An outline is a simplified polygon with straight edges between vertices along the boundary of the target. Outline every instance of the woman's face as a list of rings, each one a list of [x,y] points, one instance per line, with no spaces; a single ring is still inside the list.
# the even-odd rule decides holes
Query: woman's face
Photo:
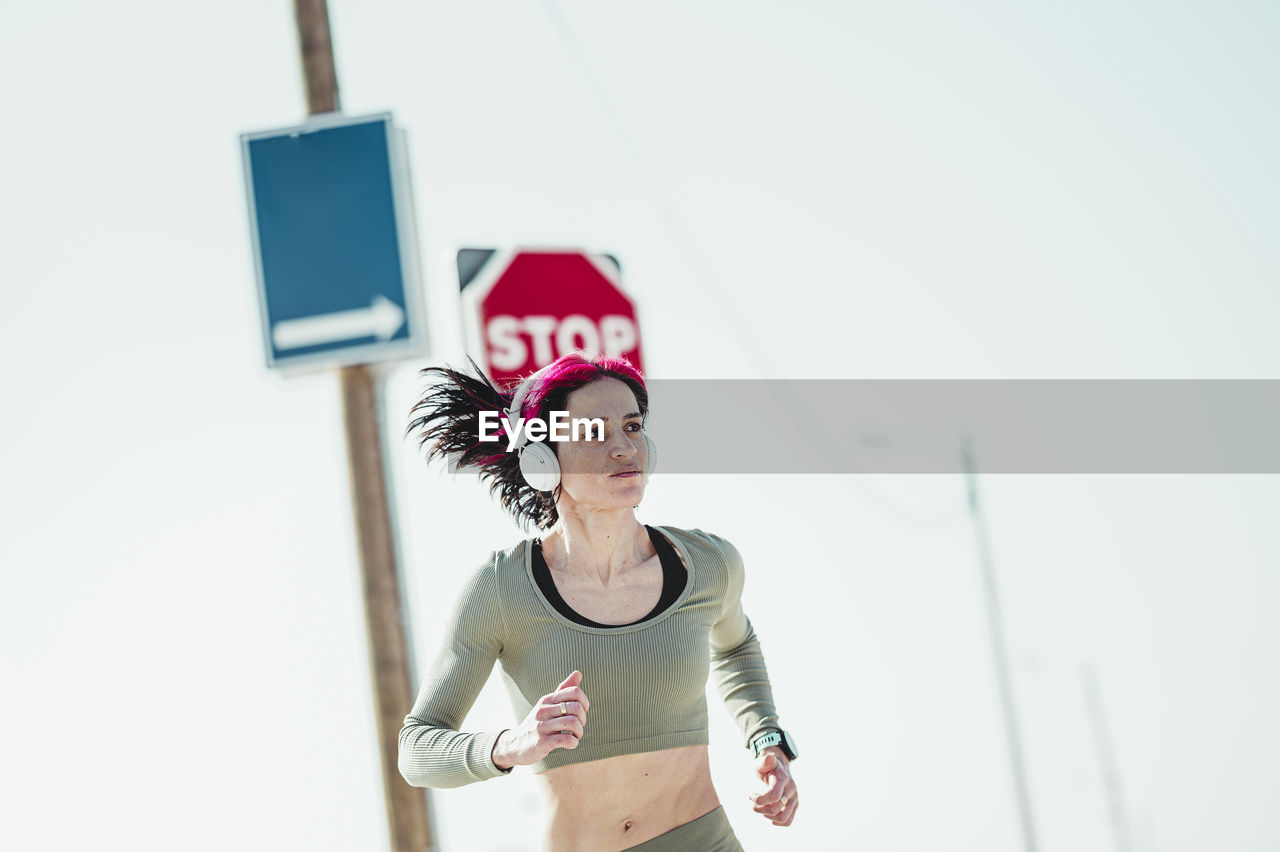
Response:
[[[647,448],[638,404],[632,391],[623,381],[610,377],[595,380],[570,394],[566,401],[571,439],[554,442],[561,470],[562,494],[576,503],[597,508],[628,508],[639,504],[647,480],[642,472],[647,462]],[[571,425],[575,419],[598,419],[603,423],[603,431],[594,426],[573,431]]]

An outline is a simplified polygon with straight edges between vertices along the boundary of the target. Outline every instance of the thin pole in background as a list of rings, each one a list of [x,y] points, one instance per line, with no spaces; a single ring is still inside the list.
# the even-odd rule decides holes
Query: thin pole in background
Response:
[[[350,482],[357,537],[376,725],[392,852],[429,852],[433,847],[426,794],[405,782],[398,770],[398,735],[414,697],[410,676],[405,623],[396,564],[396,549],[381,439],[378,384],[380,380],[368,364],[339,368]],[[294,5],[309,116],[341,109],[326,0],[294,0]]]
[[[961,451],[966,477],[969,507],[978,544],[989,633],[1005,726],[1017,807],[1026,852],[1037,852],[1037,841],[1021,739],[1014,699],[1008,654],[1003,632],[1003,622],[989,539],[978,495],[976,465],[970,437],[966,435],[962,440]]]
[[[1106,793],[1111,826],[1117,852],[1132,852],[1133,846],[1131,841],[1117,762],[1115,758],[1094,666],[1090,663],[1081,665],[1081,678],[1099,767]]]

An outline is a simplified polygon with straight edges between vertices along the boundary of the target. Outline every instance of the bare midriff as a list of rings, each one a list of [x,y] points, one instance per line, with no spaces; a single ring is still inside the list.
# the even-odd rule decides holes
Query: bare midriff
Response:
[[[707,745],[694,745],[597,760],[555,768],[540,774],[547,795],[551,813],[542,852],[617,852],[637,845],[713,811],[720,803],[711,782]]]
[[[711,781],[707,745],[694,745],[619,756],[558,767],[540,774],[549,805],[549,819],[542,852],[621,852],[707,814],[720,805]],[[562,562],[558,541],[548,542],[553,579],[565,600],[583,616],[607,624],[625,624],[642,617],[659,601],[663,578],[660,558],[646,536],[640,543],[648,558],[629,574],[632,596],[606,592],[556,569]]]

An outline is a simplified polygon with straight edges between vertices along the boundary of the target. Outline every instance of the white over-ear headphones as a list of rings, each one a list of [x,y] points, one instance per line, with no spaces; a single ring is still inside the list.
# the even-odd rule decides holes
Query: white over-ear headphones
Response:
[[[519,455],[519,467],[524,480],[537,491],[552,492],[560,482],[561,474],[557,456],[549,443],[540,441],[529,441],[527,430],[521,429],[513,448]],[[537,378],[549,367],[545,366],[523,380],[513,396],[510,407],[504,412],[509,423],[514,423],[521,415],[524,399],[534,386]],[[656,467],[657,452],[655,443],[645,434],[647,449],[644,471],[647,477]]]

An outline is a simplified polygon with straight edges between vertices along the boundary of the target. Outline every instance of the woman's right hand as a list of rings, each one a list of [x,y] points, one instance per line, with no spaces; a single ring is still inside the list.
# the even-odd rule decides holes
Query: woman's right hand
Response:
[[[496,741],[492,754],[495,765],[502,771],[518,765],[530,765],[541,761],[555,748],[574,749],[583,735],[589,701],[580,686],[583,674],[575,670],[551,693],[541,697],[524,720],[515,728],[505,730]]]

